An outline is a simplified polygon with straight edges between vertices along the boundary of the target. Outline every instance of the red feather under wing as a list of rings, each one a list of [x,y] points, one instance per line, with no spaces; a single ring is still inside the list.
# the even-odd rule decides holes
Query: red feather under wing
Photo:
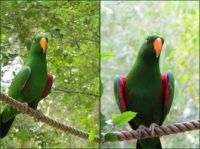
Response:
[[[166,73],[162,75],[162,98],[161,96],[162,100],[161,98],[162,106],[162,117],[160,123],[161,126],[166,117],[170,109],[173,98],[172,94],[174,93],[169,93],[173,91],[171,90],[170,89],[170,80],[169,75],[170,74]],[[169,95],[171,94],[171,96]]]
[[[123,111],[127,111],[126,103],[126,99],[125,96],[126,98],[125,92],[126,78],[124,77],[120,77],[118,88],[120,98],[120,102],[123,109]]]
[[[174,94],[175,85],[174,84],[174,79],[173,75],[171,71],[168,71],[168,72],[162,75],[162,100],[161,98],[162,106],[162,110],[163,110],[162,114],[163,112],[162,117],[160,123],[161,124],[162,124],[166,117],[169,112],[172,105]]]
[[[169,85],[169,80],[167,74],[168,73],[166,73],[162,75],[162,97],[163,111],[165,111],[167,107],[169,100],[169,87],[168,83]]]
[[[51,89],[53,82],[53,76],[50,74],[48,74],[47,81],[46,85],[42,93],[41,98],[45,98],[49,93],[51,90]]]

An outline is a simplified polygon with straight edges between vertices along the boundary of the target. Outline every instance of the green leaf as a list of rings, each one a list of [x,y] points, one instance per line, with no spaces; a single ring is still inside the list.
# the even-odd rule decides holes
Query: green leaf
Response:
[[[124,112],[120,115],[121,114],[114,114],[112,115],[112,119],[115,125],[123,125],[127,123],[136,116],[137,113],[136,112],[126,111],[128,112]]]
[[[94,141],[96,131],[94,131],[96,130],[92,128],[89,135],[89,141],[92,142]]]
[[[102,52],[101,54],[101,58],[111,57],[115,56],[115,53],[113,52]]]
[[[108,133],[104,136],[104,139],[107,141],[113,141],[117,140],[117,135],[111,132],[110,132]]]

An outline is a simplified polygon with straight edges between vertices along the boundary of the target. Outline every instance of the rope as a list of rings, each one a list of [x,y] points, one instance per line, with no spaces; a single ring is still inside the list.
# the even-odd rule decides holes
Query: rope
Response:
[[[190,131],[194,130],[199,129],[200,124],[200,120],[192,120],[194,121],[179,123],[171,124],[163,126],[155,126],[152,130],[151,126],[150,128],[145,127],[141,127],[136,130],[126,131],[120,131],[112,132],[117,135],[117,140],[115,141],[122,141],[134,139],[141,139],[148,138],[157,137],[178,133],[182,133],[186,131]],[[40,112],[29,107],[23,103],[21,103],[8,96],[1,92],[0,96],[0,100],[14,108],[18,111],[25,113],[30,116],[34,118],[36,120],[41,121],[51,126],[60,130],[74,135],[85,139],[88,139],[89,135],[89,133],[83,131],[67,125],[65,125],[52,119],[49,117],[44,115]],[[100,138],[99,136],[95,136],[94,141],[100,143]],[[106,142],[106,139],[105,141],[102,142]]]
[[[28,115],[32,117],[34,117],[35,120],[41,121],[53,127],[63,131],[66,132],[70,133],[76,136],[86,139],[88,139],[89,135],[89,133],[83,131],[61,123],[54,120],[49,117],[42,114],[42,113],[27,106],[23,103],[21,103],[6,95],[2,93],[1,92],[1,96],[0,100],[9,105],[13,108],[14,108],[18,111],[22,111],[20,112],[25,113]],[[95,142],[99,142],[100,141],[99,137],[96,136],[94,139]]]
[[[189,122],[179,123],[171,124],[163,126],[157,126],[152,129],[151,127],[149,128],[145,127],[141,128],[138,128],[137,130],[125,131],[112,132],[117,135],[117,140],[115,141],[122,141],[134,139],[142,139],[156,137],[164,136],[172,134],[181,133],[182,133],[186,131],[190,131],[194,130],[199,129],[200,123],[199,123],[200,121],[198,120],[193,120]]]

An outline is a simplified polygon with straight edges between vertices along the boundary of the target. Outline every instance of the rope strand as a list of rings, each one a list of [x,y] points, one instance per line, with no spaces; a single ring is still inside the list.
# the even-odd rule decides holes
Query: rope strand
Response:
[[[24,104],[17,101],[6,95],[2,93],[1,94],[1,98],[0,100],[9,105],[13,108],[26,114],[30,116],[39,121],[41,121],[55,128],[62,130],[62,131],[70,133],[76,136],[78,136],[85,139],[88,139],[89,135],[89,133],[83,131],[67,125],[65,125],[52,119],[47,116],[44,115],[40,112],[29,107],[27,108]],[[95,142],[99,142],[100,141],[99,137],[96,136],[94,139]]]
[[[199,123],[200,121],[198,120],[193,120],[189,122],[179,123],[171,124],[163,126],[156,127],[154,128],[154,132],[152,135],[152,130],[149,128],[145,127],[141,129],[134,130],[128,131],[124,131],[112,132],[118,136],[118,137],[116,141],[122,141],[136,139],[142,139],[155,137],[159,137],[169,135],[171,134],[182,133],[186,131],[190,131],[199,129],[200,123]]]
[[[140,139],[156,137],[178,133],[182,133],[186,131],[190,131],[198,129],[200,125],[199,120],[191,120],[193,121],[180,123],[171,124],[163,126],[159,126],[154,128],[152,134],[152,130],[153,129],[145,127],[136,129],[138,130],[124,131],[120,131],[112,132],[117,135],[117,140],[115,141],[122,141],[134,139]],[[64,132],[69,133],[82,138],[87,139],[88,139],[89,135],[89,133],[70,126],[69,125],[65,125],[50,118],[51,117],[46,116],[39,112],[38,111],[26,106],[24,103],[21,103],[17,101],[3,93],[1,93],[0,96],[0,100],[18,111],[22,112],[34,118],[35,120],[44,122],[45,123]],[[95,136],[94,141],[100,143],[100,138],[99,136]],[[106,140],[102,141],[106,143]]]

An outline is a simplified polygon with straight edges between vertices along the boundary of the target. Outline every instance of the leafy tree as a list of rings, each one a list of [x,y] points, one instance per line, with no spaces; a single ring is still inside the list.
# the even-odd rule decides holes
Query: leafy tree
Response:
[[[99,1],[92,2],[82,1],[29,1],[1,1],[1,65],[2,69],[1,74],[1,91],[6,93],[11,80],[16,72],[21,66],[26,59],[31,41],[36,34],[40,32],[44,32],[48,33],[48,44],[47,57],[48,71],[54,75],[54,83],[52,93],[43,101],[39,105],[38,109],[42,110],[44,114],[49,116],[63,123],[68,124],[85,131],[95,130],[96,134],[100,133],[98,125],[99,121],[99,36]],[[25,115],[21,114],[17,116],[14,126],[7,137],[0,142],[2,147],[42,147],[46,148],[53,147],[98,147],[98,144],[67,134],[46,125],[40,122],[34,122],[34,120]]]

